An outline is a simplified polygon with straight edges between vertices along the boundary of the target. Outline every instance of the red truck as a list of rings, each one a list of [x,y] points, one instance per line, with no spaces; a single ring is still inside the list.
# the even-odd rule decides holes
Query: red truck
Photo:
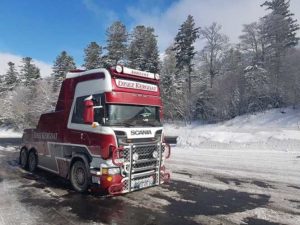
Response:
[[[162,122],[162,104],[159,87],[159,75],[152,73],[132,69],[118,65],[107,69],[95,69],[87,71],[75,71],[69,72],[62,84],[55,111],[41,115],[36,129],[26,129],[23,134],[20,155],[20,161],[21,167],[32,172],[38,167],[70,180],[74,189],[79,192],[85,192],[91,187],[102,189],[112,195],[130,192],[152,186],[159,185],[169,180],[170,175],[165,168],[165,161],[170,155],[170,146],[164,142]]]

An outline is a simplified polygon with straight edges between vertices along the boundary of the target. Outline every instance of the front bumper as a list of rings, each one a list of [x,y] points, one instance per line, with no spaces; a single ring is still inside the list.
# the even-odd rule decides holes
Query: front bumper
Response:
[[[166,145],[160,143],[149,145],[143,144],[132,144],[125,146],[121,148],[116,148],[113,150],[112,159],[113,164],[121,168],[122,181],[112,184],[108,189],[109,194],[113,195],[125,193],[153,186],[156,186],[169,181],[170,179],[170,173],[166,172],[164,165],[163,167],[164,160],[170,156],[170,147],[166,148]]]

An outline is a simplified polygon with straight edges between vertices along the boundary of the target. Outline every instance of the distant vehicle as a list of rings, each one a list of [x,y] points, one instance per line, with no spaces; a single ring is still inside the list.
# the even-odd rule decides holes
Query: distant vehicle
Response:
[[[20,162],[21,166],[33,172],[37,167],[52,172],[70,180],[74,189],[79,192],[85,192],[91,186],[108,191],[112,195],[125,193],[161,184],[169,180],[170,175],[165,168],[165,161],[170,155],[170,146],[164,142],[162,122],[162,104],[159,87],[159,75],[152,73],[132,69],[118,65],[107,69],[95,69],[87,71],[73,71],[69,72],[62,84],[55,111],[50,113],[42,114],[36,129],[28,129],[24,130],[22,146],[20,152]]]

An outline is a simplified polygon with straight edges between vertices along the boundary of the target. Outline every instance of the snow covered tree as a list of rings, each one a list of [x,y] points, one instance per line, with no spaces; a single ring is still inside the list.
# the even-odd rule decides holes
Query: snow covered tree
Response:
[[[191,74],[193,67],[192,61],[196,53],[194,46],[194,44],[196,40],[199,36],[199,32],[200,28],[196,27],[195,28],[195,23],[193,18],[190,14],[186,20],[181,26],[175,38],[174,49],[176,53],[176,67],[178,71],[182,71],[183,70],[187,73],[189,92],[191,92]]]
[[[52,78],[51,77],[47,77],[43,79],[38,81],[35,90],[35,96],[34,100],[30,102],[30,108],[28,112],[30,118],[29,122],[30,122],[29,126],[36,126],[38,122],[40,115],[43,113],[51,111],[55,109],[55,105],[53,99],[55,99],[57,93],[53,93],[53,89],[51,85],[48,84],[51,83]]]
[[[243,25],[242,35],[239,36],[239,37],[241,41],[241,49],[246,52],[245,53],[249,59],[248,66],[252,65],[253,66],[258,65],[262,65],[264,64],[265,42],[263,36],[263,31],[262,29],[263,27],[261,22],[254,22],[252,23]]]
[[[272,0],[270,1],[266,1],[260,6],[266,7],[266,10],[272,11],[263,18],[263,35],[266,41],[266,55],[268,62],[268,68],[273,77],[272,76],[273,84],[275,89],[275,93],[277,100],[277,106],[281,105],[281,96],[280,92],[281,82],[283,74],[281,71],[282,67],[282,61],[286,54],[289,48],[295,47],[298,43],[299,39],[297,36],[297,32],[299,29],[299,25],[296,19],[293,18],[294,14],[290,12],[290,0]]]
[[[176,96],[177,96],[178,92],[176,91],[181,90],[176,88],[177,84],[175,79],[175,75],[177,71],[176,68],[176,60],[175,53],[173,50],[173,46],[171,46],[165,51],[165,55],[163,59],[161,70],[161,80],[160,84],[162,92],[162,97],[164,108],[164,112],[165,118],[173,120],[177,118],[179,113],[178,114],[177,108],[179,100]],[[181,114],[179,116],[182,118]]]
[[[19,75],[15,67],[15,64],[12,62],[8,62],[8,66],[9,66],[8,70],[4,76],[4,82],[7,86],[11,88],[15,87],[18,82]]]
[[[119,63],[124,63],[126,59],[125,59],[127,48],[127,44],[128,34],[126,28],[126,26],[120,21],[116,21],[108,28],[106,32],[107,40],[107,44],[106,48],[108,52],[107,51],[107,55],[105,58],[105,63],[108,65],[115,65]]]
[[[270,89],[270,84],[269,75],[267,71],[265,69],[256,65],[254,66],[248,66],[244,71],[244,78],[245,84],[243,104],[247,107],[239,114],[246,113],[250,113],[264,110],[268,108],[269,104],[273,104],[272,92]]]
[[[158,73],[159,69],[159,56],[157,42],[156,37],[154,33],[154,29],[150,27],[146,27],[141,25],[135,27],[133,32],[131,35],[132,40],[131,41],[128,50],[128,56],[129,66],[133,68],[147,71],[155,73]]]
[[[299,77],[300,66],[299,61],[300,63],[300,50],[297,48],[293,48],[295,49],[290,49],[288,53],[283,60],[282,72],[285,74],[286,79],[283,80],[283,85],[282,91],[283,89],[283,94],[285,98],[287,105],[291,105],[295,108],[300,102],[300,75]]]
[[[95,42],[91,42],[84,51],[85,55],[84,59],[84,63],[82,66],[86,68],[88,70],[92,69],[99,68],[103,67],[103,60],[101,54],[102,56],[102,47],[100,46]]]
[[[210,120],[218,121],[232,118],[238,115],[242,114],[244,98],[245,90],[245,83],[243,77],[243,70],[244,68],[242,60],[242,55],[238,48],[232,48],[224,53],[224,57],[222,59],[221,67],[219,73],[221,75],[216,77],[213,88],[211,89],[210,104],[211,116]]]
[[[202,51],[201,52],[203,62],[210,77],[210,86],[212,89],[214,79],[218,72],[220,66],[220,62],[222,55],[223,52],[226,48],[228,41],[228,37],[225,35],[220,33],[220,31],[222,27],[216,23],[214,23],[210,26],[204,28],[200,30],[201,38],[205,40],[205,45]]]
[[[192,103],[190,102],[192,85],[191,84],[191,77],[193,69],[193,59],[196,53],[194,46],[195,41],[199,36],[199,28],[195,27],[195,23],[193,18],[190,14],[186,20],[181,26],[175,38],[174,49],[176,56],[176,62],[177,74],[181,79],[183,81],[181,87],[183,90],[187,90],[186,96],[187,104],[187,112],[183,113],[187,116],[187,121],[191,121],[192,115],[191,107]]]
[[[32,58],[30,57],[26,57],[22,59],[23,64],[21,67],[20,73],[21,81],[25,86],[33,86],[36,81],[41,77],[40,74],[40,70],[36,65],[32,63]]]
[[[56,92],[59,88],[63,80],[66,76],[67,72],[71,70],[76,69],[76,66],[74,60],[72,56],[68,55],[66,51],[62,51],[57,57],[52,68],[53,70],[53,75],[52,73],[53,81],[53,91]]]
[[[144,70],[155,73],[158,73],[159,71],[159,66],[160,62],[159,57],[159,53],[156,36],[155,36],[154,32],[154,28],[148,27],[146,29],[146,36],[144,50],[144,57],[145,59]]]

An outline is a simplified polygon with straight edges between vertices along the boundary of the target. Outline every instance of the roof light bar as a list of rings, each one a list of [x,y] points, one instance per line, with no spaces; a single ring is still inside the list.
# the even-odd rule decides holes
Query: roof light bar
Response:
[[[155,74],[150,72],[142,71],[134,69],[133,69],[119,65],[118,64],[115,68],[117,73],[122,73],[130,75],[142,77],[147,78],[159,80],[160,78],[159,74]]]

